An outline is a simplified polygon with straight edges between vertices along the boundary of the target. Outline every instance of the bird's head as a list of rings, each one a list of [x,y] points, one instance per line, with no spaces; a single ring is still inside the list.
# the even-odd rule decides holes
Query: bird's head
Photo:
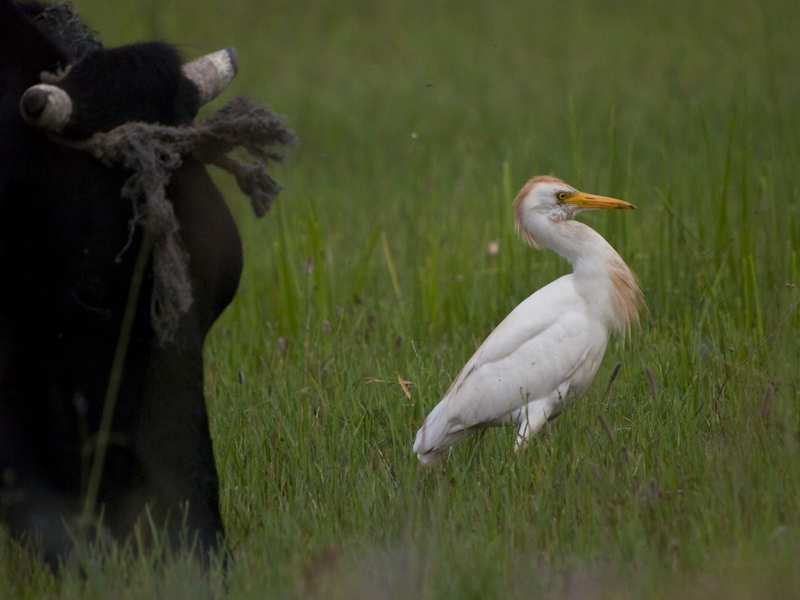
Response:
[[[560,179],[552,176],[538,176],[529,180],[520,191],[514,201],[515,211],[515,226],[522,237],[531,245],[538,248],[540,245],[530,227],[531,222],[555,223],[571,219],[580,212],[601,209],[635,209],[635,206],[627,202],[613,198],[583,193]]]

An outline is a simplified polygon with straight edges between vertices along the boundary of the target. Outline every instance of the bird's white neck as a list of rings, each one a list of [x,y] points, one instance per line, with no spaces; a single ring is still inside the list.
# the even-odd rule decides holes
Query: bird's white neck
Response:
[[[586,299],[589,304],[601,311],[607,312],[606,319],[617,330],[625,331],[629,329],[631,321],[639,323],[638,306],[644,302],[636,277],[612,246],[599,234],[587,225],[573,220],[555,221],[542,217],[548,221],[538,228],[535,219],[531,219],[526,224],[536,243],[544,247],[552,249],[571,263],[577,291]]]

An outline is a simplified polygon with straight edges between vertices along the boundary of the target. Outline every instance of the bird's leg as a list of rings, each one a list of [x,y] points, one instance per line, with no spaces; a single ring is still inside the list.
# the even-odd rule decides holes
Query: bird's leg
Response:
[[[516,420],[520,425],[515,444],[515,452],[520,452],[527,447],[531,436],[538,432],[547,420],[547,416],[541,401],[533,401],[520,410]]]
[[[530,431],[528,420],[524,419],[520,425],[518,433],[515,442],[515,452],[519,453],[527,447],[529,439]]]
[[[545,398],[532,401],[522,408],[512,414],[512,420],[520,425],[515,444],[515,451],[519,452],[525,449],[529,443],[529,439],[539,431],[547,421],[555,418],[560,414],[565,399],[569,390],[569,382],[562,384]]]

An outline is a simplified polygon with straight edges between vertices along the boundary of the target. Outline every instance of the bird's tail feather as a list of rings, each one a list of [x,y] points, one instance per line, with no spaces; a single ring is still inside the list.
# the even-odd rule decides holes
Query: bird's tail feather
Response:
[[[421,466],[429,466],[437,462],[448,449],[457,444],[471,433],[471,428],[465,428],[464,424],[452,420],[445,415],[442,407],[447,405],[446,398],[437,405],[426,418],[421,428],[418,430],[413,448],[413,452],[417,454]]]

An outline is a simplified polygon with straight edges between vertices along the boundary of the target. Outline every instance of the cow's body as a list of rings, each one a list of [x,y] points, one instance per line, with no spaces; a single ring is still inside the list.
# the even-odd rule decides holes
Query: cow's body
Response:
[[[133,205],[119,196],[129,171],[106,166],[84,151],[66,148],[24,123],[19,114],[20,98],[27,88],[39,82],[39,73],[73,61],[70,51],[33,34],[31,30],[13,30],[26,39],[9,39],[7,30],[0,36],[0,140],[0,511],[13,537],[34,542],[52,564],[71,553],[74,530],[81,508],[112,362],[142,234],[139,227],[128,248]],[[180,223],[180,235],[187,251],[194,301],[181,319],[173,341],[160,345],[150,321],[151,272],[145,276],[125,365],[99,497],[103,527],[122,540],[147,509],[157,527],[165,526],[172,543],[177,543],[182,531],[198,540],[204,552],[215,550],[224,532],[218,503],[218,482],[203,392],[202,344],[210,327],[235,294],[243,261],[237,228],[221,196],[202,165],[188,161],[174,173],[166,191]],[[77,138],[133,120],[179,125],[191,122],[198,108],[197,94],[181,75],[178,55],[168,45],[152,44],[93,51],[57,84],[69,89],[79,112],[63,136]],[[15,9],[0,0],[0,22]],[[39,9],[27,8],[28,17]]]

